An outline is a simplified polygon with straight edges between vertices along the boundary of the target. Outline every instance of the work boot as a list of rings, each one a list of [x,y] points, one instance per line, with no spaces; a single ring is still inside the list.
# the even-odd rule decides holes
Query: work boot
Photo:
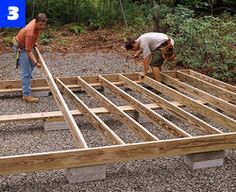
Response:
[[[23,96],[23,100],[25,100],[27,102],[31,102],[31,103],[35,102],[38,103],[39,101],[39,99],[35,97],[31,96]]]

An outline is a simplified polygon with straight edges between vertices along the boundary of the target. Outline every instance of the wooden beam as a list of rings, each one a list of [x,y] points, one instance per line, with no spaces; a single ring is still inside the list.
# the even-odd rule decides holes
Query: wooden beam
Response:
[[[168,111],[179,118],[182,118],[184,121],[192,123],[194,125],[202,131],[204,131],[210,133],[222,133],[221,131],[205,122],[191,114],[184,110],[179,107],[173,103],[168,101],[165,99],[144,88],[138,84],[134,82],[133,82],[128,78],[122,75],[120,75],[120,80],[126,84],[127,85],[134,91],[136,91],[142,94],[147,97],[147,98],[153,102],[154,102],[164,109]]]
[[[91,124],[101,132],[104,136],[106,138],[113,144],[125,144],[125,142],[113,131],[93,112],[92,112],[86,104],[81,100],[61,81],[57,78],[58,85],[61,91],[69,97],[82,114],[88,119]]]
[[[22,84],[21,80],[0,80],[0,92],[1,94],[4,90],[7,91],[21,91],[22,89]],[[40,78],[36,79],[32,79],[31,82],[31,87],[32,89],[41,90],[41,89],[46,90],[44,89],[48,90],[50,89],[48,86],[46,79]],[[58,77],[63,83],[71,88],[73,88],[74,85],[76,89],[80,87],[77,83],[77,76],[70,76],[66,77]],[[98,75],[93,75],[95,76],[86,76],[82,77],[91,85],[94,86],[99,86],[100,84],[98,80]],[[102,75],[104,76],[111,81],[115,83],[119,83],[118,78],[119,80],[119,74],[106,74]],[[125,73],[125,75],[130,76],[128,77],[134,81],[137,81],[138,79],[138,73]]]
[[[222,81],[220,81],[205,75],[192,70],[189,71],[191,72],[187,74],[191,74],[189,75],[193,76],[197,78],[208,82],[214,85],[216,85],[234,93],[236,93],[236,86],[231,85],[226,83]],[[186,71],[181,71],[184,72]]]
[[[178,79],[196,87],[206,92],[215,96],[223,99],[227,101],[230,101],[236,104],[236,92],[232,92],[225,89],[216,85],[214,85],[203,80],[199,79],[195,77],[184,73],[180,71],[178,71],[177,74]]]
[[[146,76],[143,78],[143,82],[153,88],[171,97],[176,101],[185,105],[191,109],[196,111],[201,114],[204,115],[210,119],[215,121],[226,127],[234,131],[236,130],[236,121],[229,117],[218,112],[214,110],[209,107],[197,102],[193,99],[173,89],[169,88],[169,87]]]
[[[41,120],[57,119],[62,118],[62,119],[59,120],[63,120],[63,117],[61,111],[51,111],[53,112],[48,112],[32,113],[24,114],[6,115],[0,116],[0,123],[15,121],[36,120],[38,120],[43,119]],[[110,113],[107,109],[103,107],[98,107],[100,108],[92,108],[90,109],[93,113],[98,114],[108,114]],[[119,109],[125,112],[135,111],[135,108],[129,105],[125,105],[123,106],[117,106]],[[160,106],[154,103],[150,103],[152,104],[146,104],[145,106],[151,109],[160,109]],[[70,110],[70,113],[74,116],[82,115],[80,111],[78,110]],[[184,105],[177,102],[171,102],[173,105],[181,107],[184,107]]]
[[[113,103],[87,83],[80,77],[78,77],[78,82],[82,87],[90,96],[95,98],[98,102],[100,102],[103,107],[104,107],[109,111],[126,126],[130,128],[135,133],[140,136],[140,137],[146,141],[153,141],[158,140],[158,138],[147,130],[143,126],[138,123],[132,118],[124,112],[122,111]]]
[[[22,84],[21,80],[0,80],[0,94],[2,93],[6,93],[21,92],[22,90]],[[50,90],[47,83],[46,79],[38,78],[40,79],[32,79],[31,82],[31,90],[34,91],[39,91]],[[58,77],[65,85],[71,89],[77,89],[81,88],[77,83],[77,76],[71,76],[67,77]],[[86,80],[87,83],[94,87],[98,86],[102,86],[101,85],[98,79],[98,75],[95,75],[91,76],[86,76],[82,77]],[[105,74],[101,76],[103,76],[107,78],[110,81],[117,85],[121,85],[118,79],[119,79],[119,74]],[[124,73],[124,75],[128,76],[130,79],[138,83],[139,83],[139,77],[138,73]],[[172,77],[176,78],[177,74],[176,71],[169,71],[165,73]],[[148,74],[151,75],[151,73]]]
[[[18,173],[27,172],[43,171],[57,169],[98,165],[127,161],[148,159],[165,156],[182,155],[222,150],[236,148],[236,133],[224,133],[226,134],[203,136],[182,138],[150,142],[111,146],[93,148],[62,151],[22,155],[2,157],[0,159],[0,175],[14,174]]]
[[[39,58],[41,64],[46,76],[46,80],[51,91],[58,106],[61,111],[69,129],[70,129],[71,132],[74,140],[78,147],[83,148],[87,148],[87,145],[82,134],[77,125],[73,117],[70,112],[68,107],[65,102],[54,80],[49,70],[42,57],[42,56],[37,47],[35,48]]]
[[[171,134],[178,137],[191,137],[191,135],[174,124],[157,113],[145,106],[145,105],[122,90],[103,77],[101,76],[99,77],[103,85],[108,88],[117,95],[121,97],[131,104],[131,105],[135,107],[136,110],[143,114],[148,118],[158,125],[166,131]]]
[[[187,84],[180,81],[174,78],[168,76],[164,74],[162,74],[161,79],[162,82],[170,86],[174,87],[178,90],[183,92],[184,93],[192,96],[198,99],[201,99],[207,102],[215,107],[220,109],[224,111],[228,114],[231,115],[236,116],[236,105],[234,105],[221,99],[210,94],[206,92]],[[179,75],[181,74],[179,73],[178,73]],[[221,93],[224,94],[224,92]]]

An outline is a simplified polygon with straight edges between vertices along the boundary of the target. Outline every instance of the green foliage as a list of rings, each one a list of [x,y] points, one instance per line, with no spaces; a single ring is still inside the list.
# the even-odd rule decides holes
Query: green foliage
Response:
[[[0,31],[0,39],[2,36],[2,43],[8,46],[11,46],[12,44],[12,40],[15,35],[15,34],[17,30],[12,28],[7,28],[5,29]]]
[[[148,0],[122,0],[124,10],[127,20],[129,28],[124,32],[122,37],[131,36],[135,37],[143,33],[150,31],[155,31],[167,33],[174,38],[177,51],[178,62],[186,67],[198,70],[221,80],[236,80],[236,54],[235,50],[236,40],[236,21],[234,16],[224,15],[219,16],[224,10],[219,9],[218,17],[208,16],[213,14],[215,9],[223,7],[229,8],[234,11],[235,0],[224,0],[220,1],[216,0],[209,1],[201,0],[186,1],[182,0],[178,1],[172,0],[167,1],[165,0],[152,1]],[[49,23],[58,24],[65,24],[70,23],[68,30],[76,34],[84,33],[86,28],[95,30],[103,27],[118,24],[119,28],[124,23],[124,19],[120,7],[118,0],[33,0],[27,0],[27,14],[29,20],[39,12],[45,12],[49,18]],[[48,32],[41,36],[41,40],[45,43],[49,43],[53,39]]]
[[[236,51],[235,47],[236,43],[236,34],[235,30],[236,26],[236,20],[234,17],[230,17],[226,15],[219,17],[214,17],[206,16],[198,19],[187,16],[186,18],[181,18],[181,16],[177,14],[173,15],[169,14],[162,22],[169,25],[169,34],[174,37],[175,41],[175,46],[177,50],[178,56],[178,62],[183,64],[185,67],[189,67],[195,70],[201,71],[214,77],[221,80],[229,80],[236,81]]]
[[[13,37],[11,36],[5,36],[7,37],[3,37],[3,42],[4,44],[9,46],[10,44],[11,46],[12,40]]]
[[[165,12],[162,13],[162,15],[164,14],[166,15],[161,17],[163,18],[160,23],[162,27],[163,28],[170,33],[175,32],[175,33],[179,33],[179,28],[180,24],[184,23],[187,20],[185,19],[193,18],[194,16],[194,12],[191,10],[185,7],[181,6],[177,6],[174,13],[171,12],[170,8],[165,8]]]
[[[76,34],[82,33],[86,33],[86,30],[84,26],[76,24],[74,24],[70,26],[69,29],[70,31]]]
[[[126,16],[130,27],[136,28],[134,29],[137,30],[141,31],[147,27],[151,22],[152,24],[152,17],[150,16],[150,12],[151,6],[147,4],[143,4],[138,6],[139,5],[128,3],[126,3],[124,7],[126,12]]]
[[[70,43],[66,40],[63,39],[59,40],[59,44],[63,46],[69,45],[67,44]]]
[[[48,30],[40,34],[40,40],[42,44],[46,45],[50,43],[50,42],[54,40],[55,37],[54,36],[52,30]]]

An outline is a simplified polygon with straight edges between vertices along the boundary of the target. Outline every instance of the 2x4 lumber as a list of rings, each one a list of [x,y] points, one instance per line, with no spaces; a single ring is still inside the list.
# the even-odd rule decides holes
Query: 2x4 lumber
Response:
[[[0,89],[0,94],[2,93],[6,93],[21,92],[22,90],[22,88],[20,87],[18,88],[12,88]],[[34,91],[47,91],[51,89],[47,86],[43,86],[45,87],[32,87],[31,90]],[[80,89],[81,87],[77,84],[78,85],[71,84],[66,86],[70,87],[69,88],[74,90],[76,89]],[[90,83],[90,85],[94,87],[98,87],[102,85],[99,83]],[[119,85],[121,84],[118,82],[114,82]]]
[[[134,82],[133,82],[128,78],[122,75],[120,75],[120,80],[130,87],[133,91],[136,91],[144,95],[150,100],[153,102],[154,102],[164,109],[168,111],[174,115],[182,118],[186,121],[189,122],[189,121],[199,128],[201,130],[203,130],[209,133],[218,133],[218,134],[222,133],[221,131],[205,122],[191,114],[184,110],[179,107],[173,103],[168,101],[165,99],[144,88],[140,85]]]
[[[0,80],[0,94],[3,93],[21,92],[22,90],[22,85],[21,80]],[[46,79],[38,78],[40,79],[32,79],[31,82],[31,89],[35,91],[50,90],[47,83]],[[70,88],[77,89],[81,87],[77,84],[77,76],[70,76],[68,77],[58,77],[62,82]],[[92,86],[98,86],[102,85],[99,82],[98,77],[99,76],[96,75],[92,76],[88,76],[82,77]],[[119,74],[106,74],[102,76],[106,77],[109,81],[110,81],[116,84],[116,83],[119,84],[120,82],[118,81],[119,77]],[[138,84],[138,73],[124,73],[124,75],[128,76],[131,80],[136,81]],[[176,78],[177,74],[176,71],[169,71],[165,73],[172,77]],[[148,75],[152,75],[151,73]]]
[[[230,101],[236,104],[236,92],[234,92],[234,93],[216,85],[214,85],[203,80],[199,79],[195,77],[184,73],[180,71],[177,71],[177,77],[182,81],[184,81],[200,89],[209,93],[210,94],[215,95],[215,96],[223,99],[227,101]]]
[[[22,85],[22,84],[21,80],[0,80],[0,90],[9,89],[21,89]],[[49,89],[46,79],[40,78],[36,79],[32,79],[31,82],[31,88],[45,88]],[[69,76],[67,77],[56,77],[59,78],[65,85],[69,86],[72,85],[76,85],[78,88],[79,86],[77,83],[77,76]],[[82,77],[90,84],[94,84],[98,83],[99,85],[98,75],[93,75],[95,76],[88,76]],[[104,76],[108,79],[113,82],[120,82],[118,81],[119,77],[119,74],[105,74]],[[125,73],[125,75],[129,76],[129,78],[135,81],[138,80],[138,73]]]
[[[41,120],[39,119],[45,120],[49,120],[49,119],[53,120],[56,119],[59,121],[61,121],[63,117],[61,111],[54,111],[50,112],[46,112],[34,113],[22,114],[8,115],[0,116],[0,123],[15,121],[35,120]],[[106,114],[110,113],[107,109],[103,107],[98,107],[100,108],[92,108],[90,109],[93,113],[98,114]],[[134,107],[133,107],[129,105],[125,105],[123,106],[118,106],[119,109],[125,112],[133,111],[135,110]],[[145,106],[151,109],[160,109],[160,106],[154,103],[150,103],[152,104],[146,104]],[[74,116],[82,115],[80,111],[78,110],[69,110],[73,117]],[[177,106],[184,107],[184,105],[177,102],[170,102],[174,105]]]
[[[208,76],[192,70],[191,69],[189,75],[190,73],[190,75],[202,80],[206,81],[214,85],[216,85],[234,93],[236,93],[236,86],[231,85],[219,80],[212,78]],[[184,72],[186,71],[181,71]]]
[[[5,93],[12,93],[21,92],[22,90],[21,86],[17,87],[19,88],[4,87],[6,88],[0,89],[0,94]],[[41,86],[43,87],[38,86],[40,87],[32,87],[31,90],[34,91],[47,91],[51,89],[47,86]],[[76,84],[66,84],[70,89],[74,90],[81,89],[81,88],[78,84],[74,85]],[[98,83],[89,83],[90,85],[94,87],[98,87],[101,86],[101,83],[97,82]],[[119,82],[114,82],[114,84],[119,85],[123,85]],[[59,78],[60,80],[62,79],[60,78]],[[137,82],[138,84],[138,81]]]
[[[104,96],[87,83],[82,78],[78,77],[78,82],[87,93],[92,97],[93,97],[99,101],[103,107],[104,107],[125,125],[131,129],[136,134],[146,141],[153,141],[158,140],[158,138],[147,130],[143,126],[138,123],[132,118],[123,111],[118,108],[117,106]]]
[[[146,76],[143,79],[143,83],[144,83],[157,90],[171,97],[176,101],[183,104],[191,109],[196,111],[201,114],[216,122],[217,122],[225,127],[234,131],[236,130],[236,121],[233,119],[214,110],[209,107],[204,105],[185,95],[173,89],[172,89],[165,85],[150,78]]]
[[[77,146],[81,148],[87,148],[87,145],[82,134],[69,110],[69,109],[64,100],[48,68],[43,59],[41,54],[38,49],[37,47],[36,50],[37,53],[43,68],[45,72],[46,78],[48,85],[49,86],[51,91],[58,106],[61,111],[66,122],[72,134],[74,140]]]
[[[99,77],[103,85],[108,88],[117,95],[121,97],[131,104],[130,105],[135,107],[136,110],[143,114],[155,123],[157,124],[166,131],[171,134],[178,137],[191,137],[191,135],[174,124],[149,108],[144,105],[144,104],[140,102],[136,99],[131,96],[119,88],[117,87],[109,81],[101,76]]]
[[[104,136],[106,138],[113,144],[125,144],[125,143],[115,132],[110,129],[110,127],[105,124],[95,113],[90,110],[88,106],[73,93],[63,82],[58,79],[56,79],[58,83],[58,86],[62,92],[68,96],[73,102],[79,110],[89,121],[94,127],[101,131],[101,132]]]
[[[163,156],[182,155],[223,150],[236,148],[236,133],[226,133],[224,134],[181,138],[140,143],[100,147],[85,149],[81,149],[62,151],[23,155],[0,157],[0,175],[14,174],[18,173],[27,172],[43,171],[57,169],[91,166],[121,162],[125,161],[149,159]]]
[[[188,84],[182,82],[174,78],[168,76],[164,74],[162,74],[162,82],[166,84],[176,88],[176,89],[192,96],[196,98],[204,100],[215,107],[220,109],[226,112],[227,114],[236,116],[236,105],[234,105],[220,98],[214,96],[206,92],[192,86]],[[177,74],[180,75],[180,73]],[[224,92],[221,93],[224,94]]]

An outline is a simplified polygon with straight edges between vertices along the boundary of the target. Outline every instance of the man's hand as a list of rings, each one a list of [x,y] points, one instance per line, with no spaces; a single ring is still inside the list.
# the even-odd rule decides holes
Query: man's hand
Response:
[[[40,63],[36,62],[35,65],[38,69],[41,69],[42,65]]]
[[[142,79],[147,75],[143,72],[140,72],[139,74],[141,79]]]
[[[139,57],[139,55],[135,54],[134,56],[133,54],[133,59],[135,59]]]
[[[138,50],[133,57],[134,59],[139,57],[140,53],[141,55],[141,50]]]

